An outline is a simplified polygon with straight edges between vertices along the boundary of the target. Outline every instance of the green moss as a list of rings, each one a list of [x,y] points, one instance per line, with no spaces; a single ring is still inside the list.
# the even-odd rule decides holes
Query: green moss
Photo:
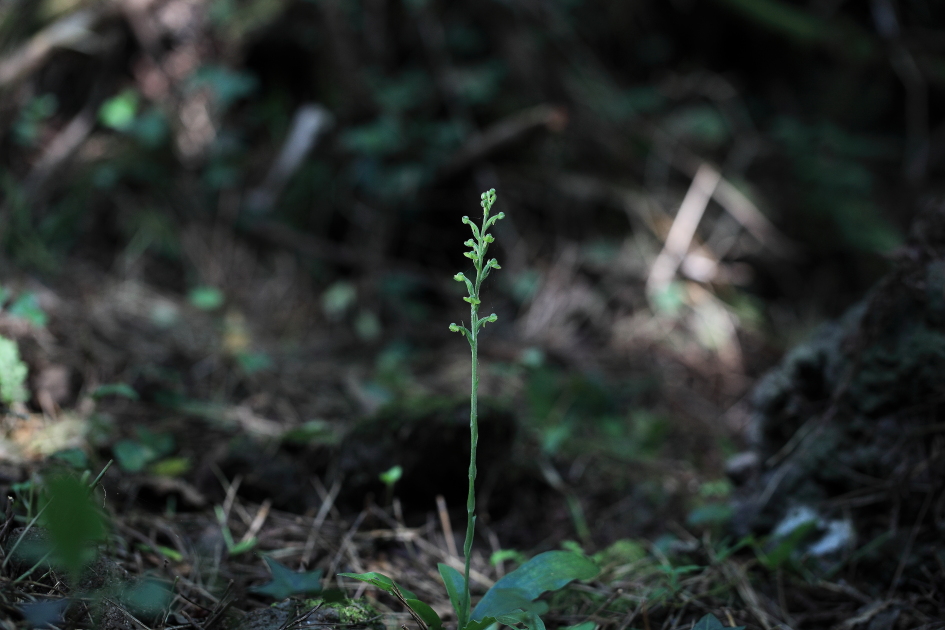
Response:
[[[321,605],[321,610],[330,609],[336,611],[338,618],[338,623],[346,625],[363,625],[368,623],[372,619],[376,618],[378,614],[374,608],[363,599],[357,600],[346,600],[343,602],[332,601],[328,602],[321,598],[306,599],[306,605],[312,607]]]

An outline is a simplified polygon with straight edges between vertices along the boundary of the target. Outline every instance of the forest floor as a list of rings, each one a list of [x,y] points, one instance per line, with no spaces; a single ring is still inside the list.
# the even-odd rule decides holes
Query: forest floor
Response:
[[[471,560],[474,597],[536,553],[561,548],[587,554],[602,571],[548,598],[548,627],[576,630],[686,630],[711,613],[723,627],[867,630],[945,627],[945,485],[941,373],[945,361],[945,222],[929,219],[902,237],[936,190],[945,166],[945,131],[939,116],[945,65],[942,10],[935,2],[861,4],[814,0],[398,2],[391,0],[46,0],[0,3],[0,396],[9,402],[0,421],[0,628],[287,630],[293,627],[413,627],[395,599],[338,573],[376,571],[392,577],[454,623],[435,563],[460,566],[467,485],[469,347],[447,327],[469,315],[461,283],[463,224],[483,189],[496,188],[503,213],[493,250],[503,267],[484,286],[483,312],[499,316],[482,334],[478,522]]]

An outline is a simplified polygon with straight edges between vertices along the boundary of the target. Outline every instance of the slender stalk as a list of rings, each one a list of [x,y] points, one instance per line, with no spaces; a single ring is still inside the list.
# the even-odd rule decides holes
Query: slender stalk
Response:
[[[471,352],[470,436],[470,462],[468,476],[469,482],[467,504],[467,526],[464,547],[464,568],[465,600],[464,611],[471,611],[471,597],[469,585],[470,575],[470,559],[475,527],[475,482],[477,474],[476,459],[477,455],[478,433],[478,326],[473,326],[470,336]],[[476,323],[478,315],[478,305],[473,303],[471,307],[471,321]],[[465,625],[466,619],[461,627]]]
[[[479,228],[466,217],[462,220],[471,227],[475,240],[469,239],[464,243],[472,249],[464,255],[471,258],[477,271],[475,281],[471,281],[461,273],[455,274],[454,279],[466,283],[469,295],[465,300],[470,303],[470,328],[450,324],[450,330],[465,335],[471,347],[470,439],[470,461],[468,477],[467,520],[466,536],[464,544],[464,590],[461,608],[458,612],[459,630],[465,628],[469,621],[471,613],[470,574],[470,561],[475,528],[475,483],[477,472],[476,461],[478,441],[478,330],[486,324],[497,320],[495,313],[481,319],[478,314],[480,303],[479,294],[482,283],[493,269],[501,268],[495,259],[484,261],[488,246],[494,239],[487,231],[497,220],[504,218],[504,213],[499,213],[490,219],[489,215],[496,198],[494,189],[482,194],[483,221]]]

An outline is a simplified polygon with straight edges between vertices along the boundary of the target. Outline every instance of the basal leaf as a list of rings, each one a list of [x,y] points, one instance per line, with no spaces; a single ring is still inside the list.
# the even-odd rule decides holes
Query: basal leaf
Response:
[[[493,587],[487,592],[482,601],[489,598],[487,605],[486,614],[489,616],[496,616],[501,622],[503,617],[516,611],[528,612],[533,605],[532,598],[525,597],[520,589],[498,588]],[[481,612],[482,602],[480,603],[473,615],[474,620]],[[524,622],[524,618],[519,621]]]
[[[498,621],[495,617],[488,616],[478,620],[469,621],[464,630],[484,630],[490,626]]]
[[[464,586],[465,580],[463,576],[459,571],[448,565],[439,562],[438,566],[439,572],[443,580],[451,603],[461,623],[468,618],[468,610],[464,610],[465,606],[464,595],[465,590]]]
[[[404,599],[416,599],[416,595],[412,592],[400,586],[391,579],[384,575],[376,572],[361,573],[363,574],[347,573],[339,573],[338,576],[354,579],[371,584],[386,591],[395,595],[401,594]]]
[[[421,617],[431,630],[439,630],[442,626],[442,621],[437,613],[427,604],[417,599],[407,599],[406,603],[415,613]]]
[[[547,591],[559,590],[573,580],[584,580],[594,578],[599,572],[599,568],[589,559],[579,554],[565,551],[550,551],[538,555],[502,578],[487,592],[473,611],[472,620],[478,620],[488,616],[502,615],[514,611],[507,608],[511,601],[509,594],[500,591],[517,591],[520,601],[532,601]]]
[[[388,592],[393,592],[394,586],[394,582],[385,575],[374,572],[369,572],[361,574],[347,573],[340,573],[339,576],[357,580],[371,584]]]

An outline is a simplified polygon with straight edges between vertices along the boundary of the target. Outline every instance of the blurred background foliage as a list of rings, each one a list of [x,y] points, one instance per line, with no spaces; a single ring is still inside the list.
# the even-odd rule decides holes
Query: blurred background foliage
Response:
[[[509,219],[497,228],[497,254],[505,269],[490,288],[488,310],[500,313],[487,354],[490,397],[516,403],[543,457],[580,458],[582,452],[605,452],[616,462],[688,458],[719,476],[723,459],[744,445],[745,414],[739,405],[760,373],[818,322],[843,312],[886,270],[920,200],[938,192],[945,167],[945,6],[931,0],[625,0],[35,0],[11,0],[0,5],[0,268],[13,292],[34,302],[9,305],[50,319],[75,373],[72,390],[120,383],[145,403],[225,423],[225,406],[240,402],[295,429],[316,421],[369,414],[393,400],[462,390],[461,350],[442,323],[463,317],[461,297],[449,279],[461,264],[462,214],[475,212],[479,191],[494,187]],[[124,441],[124,453],[140,470],[175,448],[143,453],[140,441]],[[326,399],[305,379],[336,380],[345,400]],[[314,351],[330,357],[335,366],[313,375],[302,368]],[[92,333],[70,341],[69,322],[93,318]],[[707,520],[721,488],[696,501]],[[699,450],[709,435],[718,449]]]

